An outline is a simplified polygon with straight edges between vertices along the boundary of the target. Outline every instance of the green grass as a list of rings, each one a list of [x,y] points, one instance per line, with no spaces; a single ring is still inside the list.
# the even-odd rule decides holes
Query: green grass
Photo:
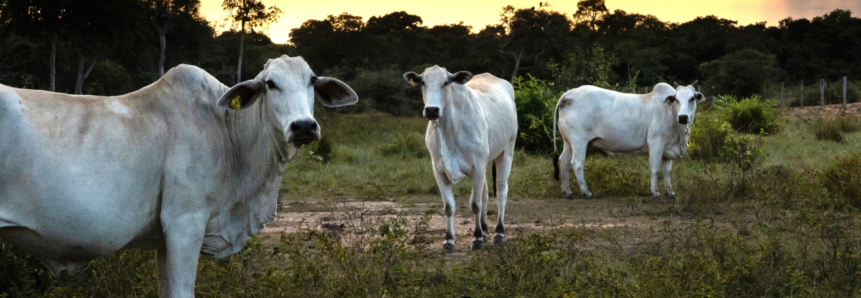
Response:
[[[516,152],[510,186],[512,193],[507,215],[509,241],[504,245],[446,255],[441,248],[442,233],[438,227],[440,204],[428,157],[418,149],[428,121],[418,118],[399,118],[377,113],[348,115],[317,113],[327,144],[304,147],[285,172],[281,200],[289,212],[314,210],[335,212],[342,201],[393,201],[406,209],[381,212],[356,211],[356,216],[338,219],[345,229],[300,229],[297,233],[256,237],[238,254],[219,261],[202,257],[198,270],[197,297],[569,297],[581,296],[618,297],[664,297],[861,296],[861,219],[858,200],[844,197],[858,191],[834,180],[859,178],[857,153],[861,145],[861,132],[845,132],[842,143],[816,139],[814,121],[779,119],[782,130],[770,136],[751,136],[751,147],[763,153],[747,170],[732,163],[687,157],[674,163],[673,181],[680,200],[665,203],[648,198],[649,179],[646,157],[593,155],[587,158],[585,170],[588,184],[599,201],[562,200],[558,182],[553,181],[550,157]],[[63,281],[54,280],[36,259],[6,243],[0,247],[0,297],[151,297],[156,295],[156,273],[152,251],[127,251],[94,260],[82,274]],[[468,180],[455,187],[459,216],[467,216]],[[462,225],[457,218],[458,243],[467,243],[470,224]]]

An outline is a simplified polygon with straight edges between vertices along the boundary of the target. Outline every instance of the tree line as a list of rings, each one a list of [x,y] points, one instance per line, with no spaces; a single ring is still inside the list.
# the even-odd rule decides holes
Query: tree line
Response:
[[[488,72],[508,80],[525,74],[552,81],[561,89],[598,83],[621,86],[651,86],[659,82],[690,82],[697,80],[715,88],[715,93],[732,93],[743,97],[758,92],[768,82],[853,78],[861,71],[861,21],[846,10],[838,9],[813,19],[783,19],[777,24],[740,25],[735,21],[713,16],[700,17],[684,23],[663,22],[654,16],[607,9],[603,0],[581,0],[575,13],[566,15],[543,1],[532,7],[501,6],[499,22],[477,30],[466,23],[425,26],[421,17],[400,11],[368,18],[344,13],[307,21],[291,31],[289,44],[275,44],[262,31],[280,15],[280,9],[255,0],[225,0],[223,6],[230,16],[223,20],[206,21],[199,13],[200,0],[0,0],[0,83],[18,87],[92,94],[121,94],[144,86],[159,78],[165,70],[182,62],[200,66],[228,85],[257,74],[267,59],[285,54],[303,56],[315,71],[369,84],[383,83],[379,87],[361,86],[375,96],[404,92],[393,82],[370,73],[387,74],[399,80],[399,73],[436,64],[454,71]]]

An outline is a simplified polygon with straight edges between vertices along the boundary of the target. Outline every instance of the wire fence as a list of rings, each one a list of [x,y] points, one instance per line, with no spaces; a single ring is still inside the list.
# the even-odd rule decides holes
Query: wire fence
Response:
[[[812,82],[808,81],[804,81],[773,83],[764,84],[763,89],[760,94],[763,99],[775,100],[781,108],[783,107],[817,106],[850,103],[861,102],[861,81],[852,81],[847,78],[842,79],[836,80],[828,80],[824,79]]]

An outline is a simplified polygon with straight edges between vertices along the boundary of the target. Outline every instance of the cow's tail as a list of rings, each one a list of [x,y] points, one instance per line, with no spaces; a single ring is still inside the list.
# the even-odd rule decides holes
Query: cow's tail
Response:
[[[497,174],[495,162],[492,165],[492,172],[493,188],[493,192],[492,196],[495,197],[496,197],[497,189]]]
[[[552,161],[554,169],[554,178],[557,182],[560,178],[559,159],[558,150],[556,140],[556,133],[557,121],[559,109],[559,105],[558,102],[554,111],[552,127],[553,125],[553,140],[552,144],[554,148],[554,151]],[[562,98],[560,98],[561,103]]]

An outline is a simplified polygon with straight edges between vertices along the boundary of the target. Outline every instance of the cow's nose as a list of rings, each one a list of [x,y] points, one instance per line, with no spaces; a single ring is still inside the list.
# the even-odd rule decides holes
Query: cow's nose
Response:
[[[292,142],[299,145],[303,145],[308,144],[318,139],[319,139],[318,126],[316,121],[312,120],[298,120],[292,122],[290,126],[290,131],[292,135]]]
[[[424,112],[424,117],[430,119],[430,120],[434,120],[439,118],[439,111],[440,111],[439,107],[425,107]]]
[[[687,124],[689,121],[689,119],[688,115],[679,115],[678,118],[679,123],[682,124]]]

